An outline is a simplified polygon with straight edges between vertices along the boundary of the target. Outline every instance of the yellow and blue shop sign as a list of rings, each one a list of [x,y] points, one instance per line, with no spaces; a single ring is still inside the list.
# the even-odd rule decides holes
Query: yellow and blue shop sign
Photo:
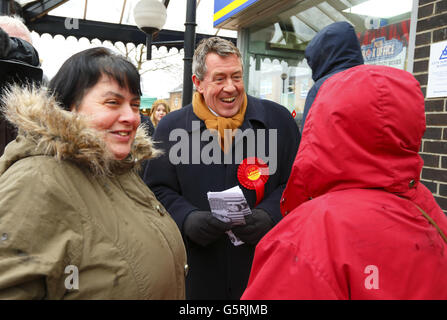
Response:
[[[237,13],[243,10],[259,0],[214,0],[214,16],[213,23],[214,27],[225,21],[230,18]]]

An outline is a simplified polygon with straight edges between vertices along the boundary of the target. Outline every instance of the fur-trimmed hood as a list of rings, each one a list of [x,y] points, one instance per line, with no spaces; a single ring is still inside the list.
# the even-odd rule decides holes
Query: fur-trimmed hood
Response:
[[[14,162],[29,156],[45,155],[54,157],[59,160],[67,160],[88,168],[95,174],[102,175],[119,174],[134,169],[139,169],[141,161],[157,157],[161,153],[154,148],[151,138],[146,135],[144,125],[139,127],[129,155],[125,160],[114,160],[108,151],[102,137],[102,133],[89,127],[85,116],[63,110],[52,95],[44,88],[22,88],[15,86],[4,92],[1,110],[6,119],[18,129],[18,138],[9,144],[3,156],[0,160],[0,174],[7,170]]]

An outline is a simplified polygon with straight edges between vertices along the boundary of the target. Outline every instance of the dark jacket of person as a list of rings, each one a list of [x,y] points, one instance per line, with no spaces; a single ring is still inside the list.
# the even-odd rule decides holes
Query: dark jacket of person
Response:
[[[9,37],[7,33],[2,29],[0,27],[0,97],[1,97],[3,90],[9,85],[13,83],[41,83],[43,71],[38,66],[40,65],[38,53],[33,46],[26,41],[15,37]],[[4,119],[0,111],[0,156],[2,155],[6,146],[10,141],[14,140],[17,134],[14,128],[4,120]]]
[[[194,114],[191,104],[179,110],[168,114],[158,124],[153,138],[158,149],[165,152],[163,156],[150,161],[145,173],[145,181],[159,200],[175,220],[183,235],[183,224],[187,215],[196,210],[211,211],[206,192],[213,191],[222,191],[236,186],[240,186],[250,207],[255,207],[256,194],[254,190],[248,190],[239,183],[237,175],[239,164],[233,160],[230,164],[204,164],[200,157],[201,152],[209,153],[204,148],[210,142],[191,139],[195,135],[200,136],[206,129],[205,123]],[[225,233],[218,240],[204,247],[194,243],[184,236],[187,252],[189,271],[186,281],[186,294],[188,299],[239,299],[247,283],[255,246],[247,244],[234,246]],[[269,177],[265,185],[265,194],[263,199],[256,207],[265,210],[276,224],[282,217],[280,211],[280,199],[286,183],[298,148],[300,138],[299,129],[287,109],[273,102],[248,96],[248,104],[243,124],[239,129],[244,132],[248,129],[277,129],[277,146],[269,144],[270,130],[265,130],[266,142],[261,140],[261,144],[266,146],[266,154],[271,155],[275,146],[277,154],[277,171]],[[189,153],[189,163],[194,161],[201,163],[195,164],[172,164],[169,158],[171,147],[179,142],[177,138],[169,139],[171,133],[175,133],[175,128],[179,134],[187,133],[186,149]],[[247,139],[235,139],[232,145],[233,156],[236,144],[243,143],[244,154],[243,159],[247,158]],[[256,131],[256,141],[250,145],[255,147],[260,139],[260,131]],[[194,130],[193,120],[197,129]],[[191,155],[193,149],[197,150]],[[217,147],[222,155],[221,149]]]
[[[143,124],[145,128],[147,135],[151,137],[154,133],[155,129],[152,123],[152,122],[149,117],[142,114],[140,114],[141,125],[142,124]]]
[[[309,66],[312,70],[312,78],[315,83],[309,91],[305,103],[301,127],[302,133],[307,115],[322,84],[331,76],[339,72],[364,63],[359,41],[352,25],[346,22],[335,22],[321,30],[310,42],[306,48],[305,53],[305,57]]]
[[[154,133],[155,129],[149,117],[144,115],[140,113],[140,118],[142,126],[143,125],[146,132],[149,137],[152,137]],[[146,167],[148,163],[148,160],[146,160],[142,162],[142,168],[139,174],[141,177],[142,178],[143,178],[144,172]]]

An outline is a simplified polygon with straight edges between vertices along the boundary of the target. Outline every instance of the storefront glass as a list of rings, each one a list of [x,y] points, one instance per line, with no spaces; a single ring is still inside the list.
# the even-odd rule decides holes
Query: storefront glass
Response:
[[[336,21],[347,21],[353,25],[358,34],[364,58],[366,64],[381,64],[403,69],[407,69],[409,35],[412,0],[400,0],[386,1],[387,5],[383,7],[383,0],[356,1],[350,0],[331,0],[327,1],[316,1],[311,5],[304,6],[299,4],[294,8],[289,9],[274,17],[265,19],[248,28],[248,42],[246,53],[249,58],[245,61],[249,62],[248,93],[255,96],[275,101],[285,106],[297,117],[301,117],[307,92],[313,84],[311,71],[304,57],[304,51],[306,46],[319,30]],[[396,7],[392,12],[393,2]],[[370,7],[360,8],[365,5]]]

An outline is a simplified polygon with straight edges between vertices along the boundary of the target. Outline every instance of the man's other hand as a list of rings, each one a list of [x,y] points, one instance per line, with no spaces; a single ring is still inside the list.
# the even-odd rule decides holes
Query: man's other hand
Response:
[[[184,234],[191,240],[197,244],[202,246],[206,246],[215,241],[223,234],[231,228],[230,224],[223,222],[214,217],[209,211],[192,211],[187,217],[184,223],[183,230],[184,228]]]

